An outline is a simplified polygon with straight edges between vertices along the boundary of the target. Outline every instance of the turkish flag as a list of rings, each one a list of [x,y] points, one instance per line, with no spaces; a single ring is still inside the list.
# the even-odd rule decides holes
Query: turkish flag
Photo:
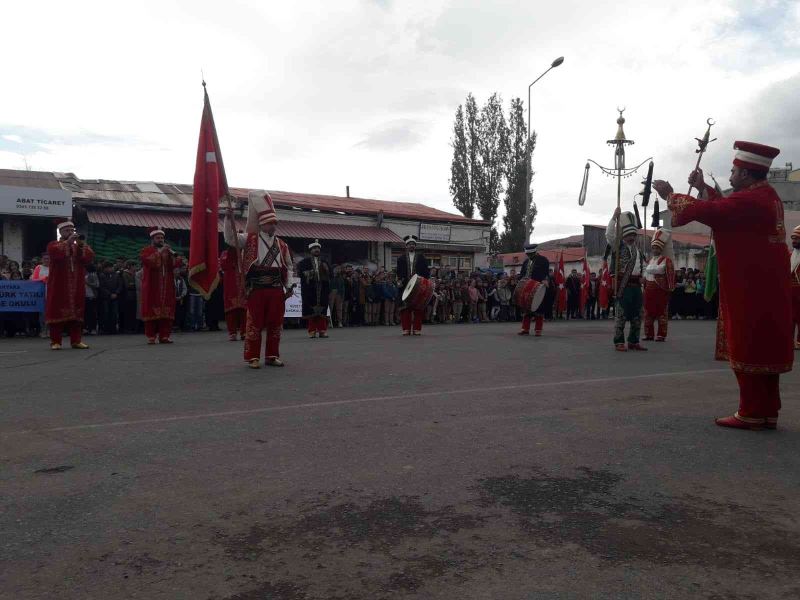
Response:
[[[202,115],[195,169],[191,223],[189,270],[189,284],[208,300],[219,283],[219,252],[218,235],[219,217],[218,213],[220,200],[228,194],[228,186],[221,153],[209,99],[204,83],[204,106]]]
[[[581,314],[583,314],[590,294],[590,273],[587,261],[584,254],[583,263],[583,276],[580,295],[580,306]]]
[[[555,278],[555,282],[557,286],[557,312],[562,313],[567,309],[567,292],[565,286],[565,277],[564,266],[563,251],[562,251],[559,259],[558,268]]]
[[[607,260],[604,259],[601,274],[601,278],[599,290],[599,304],[601,309],[606,310],[609,308],[609,301],[611,294],[611,285],[612,283]]]

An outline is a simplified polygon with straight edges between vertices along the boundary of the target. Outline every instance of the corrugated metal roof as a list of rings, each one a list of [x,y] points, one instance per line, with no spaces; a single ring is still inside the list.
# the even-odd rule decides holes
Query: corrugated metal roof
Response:
[[[402,243],[402,239],[389,229],[367,226],[314,223],[299,221],[280,221],[279,226],[279,236],[293,238],[371,242]],[[163,211],[130,210],[102,207],[87,207],[87,216],[91,223],[148,228],[158,226],[168,229],[191,230],[191,214]],[[222,218],[218,229],[222,232]],[[239,227],[244,227],[244,222],[239,221]]]
[[[61,189],[59,182],[52,172],[27,171],[21,170],[0,169],[0,185],[19,187],[27,187],[53,189]]]
[[[520,266],[525,262],[526,255],[523,251],[518,253],[511,253],[499,254],[498,257],[502,260],[504,267],[507,266],[511,267]],[[582,248],[563,248],[564,262],[574,262],[583,260],[586,251]],[[549,260],[551,264],[557,264],[560,258],[562,251],[561,249],[539,250],[539,254],[543,256]]]
[[[488,225],[485,221],[467,218],[418,203],[404,202],[281,191],[269,191],[276,206],[312,210],[339,212],[351,214],[376,216],[381,211],[385,217],[427,221],[448,222],[478,225]],[[69,173],[55,174],[64,188],[72,191],[75,199],[146,205],[191,207],[193,185],[168,183],[103,180],[82,180]],[[231,194],[240,200],[245,201],[250,190],[246,188],[229,187]]]

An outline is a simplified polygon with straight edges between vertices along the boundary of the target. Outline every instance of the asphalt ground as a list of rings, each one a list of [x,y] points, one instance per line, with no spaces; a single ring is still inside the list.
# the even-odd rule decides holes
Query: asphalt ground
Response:
[[[224,333],[179,334],[173,346],[147,346],[143,336],[90,337],[91,350],[50,352],[47,340],[0,340],[0,599],[350,600],[363,599],[702,598],[722,600],[800,597],[800,411],[797,372],[781,377],[784,405],[778,431],[748,432],[715,428],[712,417],[731,414],[737,407],[736,379],[724,363],[713,362],[714,322],[672,322],[667,344],[649,344],[649,353],[615,353],[611,343],[612,322],[546,323],[544,338],[516,336],[517,324],[428,326],[420,338],[401,337],[397,328],[336,329],[327,340],[309,340],[301,330],[286,331],[281,345],[286,368],[246,369],[239,342],[230,343]]]

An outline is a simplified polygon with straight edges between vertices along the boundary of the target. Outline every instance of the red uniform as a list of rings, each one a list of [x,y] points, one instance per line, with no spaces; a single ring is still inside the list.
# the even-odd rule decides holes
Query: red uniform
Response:
[[[266,329],[266,356],[267,360],[280,358],[280,343],[285,307],[285,290],[288,286],[289,267],[293,264],[290,250],[287,244],[276,236],[270,242],[263,233],[248,233],[244,247],[243,268],[247,274],[248,285],[250,290],[247,296],[247,321],[244,354],[244,360],[248,362],[254,359],[260,359],[262,338],[262,330]]]
[[[244,339],[246,328],[246,299],[243,279],[238,258],[238,251],[232,247],[223,252],[220,258],[220,267],[223,272],[224,311],[229,335],[235,338],[237,331]]]
[[[60,344],[64,328],[68,328],[72,345],[81,343],[82,325],[84,318],[85,296],[85,267],[94,260],[94,253],[88,245],[79,246],[75,243],[69,243],[65,241],[53,241],[48,244],[47,251],[50,258],[49,276],[47,281],[45,319],[50,329],[51,343]]]
[[[142,304],[141,312],[147,338],[152,341],[158,336],[160,342],[168,342],[170,337],[174,320],[176,299],[174,269],[182,264],[181,258],[174,256],[168,249],[160,249],[152,245],[144,248],[140,254],[143,270],[141,300]]]
[[[672,194],[669,199],[673,225],[678,226],[694,221],[706,224],[713,229],[718,261],[720,285],[720,314],[718,322],[716,359],[728,361],[736,374],[740,389],[740,406],[737,417],[747,422],[776,420],[780,406],[778,383],[780,374],[791,370],[793,362],[791,323],[791,291],[786,275],[790,268],[785,242],[783,205],[775,190],[764,180],[744,189],[723,198],[713,188],[705,187],[710,201],[699,201],[687,195]],[[747,284],[757,280],[757,291]]]
[[[648,264],[645,271],[645,292],[644,297],[645,319],[645,340],[652,340],[655,334],[654,322],[658,321],[658,339],[662,341],[667,337],[668,317],[668,307],[670,295],[675,285],[675,273],[673,261],[664,255],[657,257],[653,257]]]
[[[797,330],[795,341],[800,344],[800,250],[795,250],[792,254],[797,253],[797,258],[791,262],[797,264],[791,269],[790,282],[792,302],[793,330]]]

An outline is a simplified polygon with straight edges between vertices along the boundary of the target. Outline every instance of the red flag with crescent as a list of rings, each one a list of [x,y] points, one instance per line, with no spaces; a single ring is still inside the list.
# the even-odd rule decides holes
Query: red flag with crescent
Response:
[[[228,186],[223,161],[208,95],[204,85],[204,105],[201,122],[194,179],[189,262],[189,284],[208,300],[219,283],[219,245],[218,236],[220,200],[228,194]]]
[[[587,260],[584,253],[583,264],[583,275],[580,293],[580,310],[582,315],[585,311],[585,309],[590,293],[590,288],[591,284],[590,279],[590,272]]]
[[[604,260],[603,262],[600,280],[599,292],[598,297],[600,308],[606,311],[609,307],[609,302],[611,294],[611,287],[612,283],[607,260]]]
[[[565,275],[563,253],[563,249],[559,258],[558,269],[555,277],[555,281],[557,288],[557,312],[562,313],[567,309],[567,291],[565,287]]]

